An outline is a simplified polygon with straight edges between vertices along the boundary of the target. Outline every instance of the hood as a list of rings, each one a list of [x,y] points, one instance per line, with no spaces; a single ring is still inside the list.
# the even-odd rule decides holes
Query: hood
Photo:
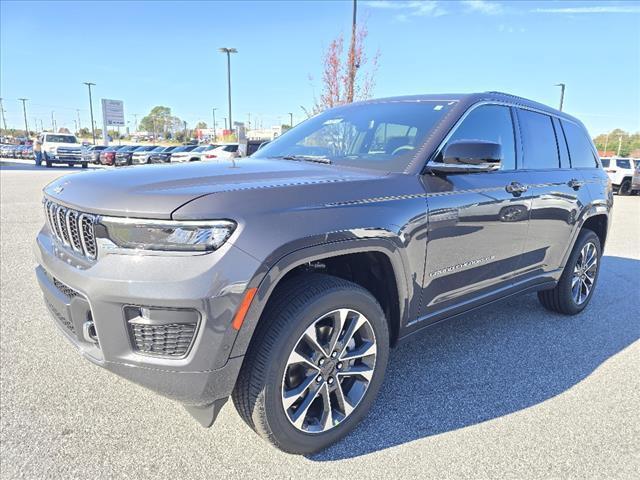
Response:
[[[177,165],[152,165],[141,167],[123,167],[112,170],[104,170],[67,175],[47,185],[44,190],[45,195],[52,200],[78,210],[96,214],[145,218],[170,219],[173,211],[188,202],[200,196],[232,191],[293,186],[312,183],[332,183],[381,177],[380,173],[370,173],[341,168],[335,165],[323,165],[306,162],[279,160],[253,159],[249,157],[235,162],[205,163],[196,162]]]

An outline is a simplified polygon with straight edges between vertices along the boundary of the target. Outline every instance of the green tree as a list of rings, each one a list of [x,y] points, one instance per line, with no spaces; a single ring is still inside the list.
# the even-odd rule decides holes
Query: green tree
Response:
[[[152,108],[150,112],[147,116],[143,117],[139,124],[138,129],[141,131],[151,132],[164,137],[182,127],[182,123],[179,118],[171,115],[171,108],[164,106],[157,106]]]
[[[597,149],[601,152],[614,152],[617,156],[618,152],[620,146],[619,155],[624,157],[632,155],[636,156],[639,149],[640,151],[640,132],[630,133],[618,128],[608,133],[604,133],[597,136],[593,139]]]
[[[197,129],[206,129],[208,128],[207,123],[203,121],[199,121],[195,126],[194,128]]]

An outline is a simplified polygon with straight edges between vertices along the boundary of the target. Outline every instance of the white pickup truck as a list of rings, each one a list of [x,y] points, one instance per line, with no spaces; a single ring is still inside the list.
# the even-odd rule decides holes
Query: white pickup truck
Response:
[[[50,167],[55,163],[67,163],[70,167],[80,163],[83,168],[87,168],[87,162],[82,159],[82,146],[73,134],[57,133],[43,133],[41,136],[43,160],[45,161],[46,167]]]

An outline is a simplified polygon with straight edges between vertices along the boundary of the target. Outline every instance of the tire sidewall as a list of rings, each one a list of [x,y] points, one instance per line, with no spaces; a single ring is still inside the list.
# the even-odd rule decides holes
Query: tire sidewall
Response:
[[[282,450],[299,453],[311,453],[322,449],[343,437],[363,419],[374,402],[383,380],[388,360],[389,344],[388,326],[382,310],[368,293],[357,290],[338,290],[315,298],[296,312],[297,321],[293,327],[282,334],[276,343],[277,347],[273,349],[265,379],[265,384],[259,400],[270,431],[274,434],[274,439]],[[287,418],[281,403],[281,390],[286,363],[291,352],[306,329],[321,316],[339,308],[348,308],[358,311],[368,319],[376,335],[377,350],[375,372],[364,397],[351,414],[343,423],[324,433],[309,434],[297,430]]]
[[[561,279],[561,294],[564,298],[570,311],[574,314],[582,311],[589,303],[593,295],[596,288],[601,266],[602,251],[600,242],[598,237],[592,230],[584,230],[580,233],[573,250],[569,258],[564,272]],[[573,271],[581,251],[584,246],[589,242],[593,243],[596,247],[598,263],[592,288],[587,298],[582,304],[578,304],[574,301],[571,288],[571,283],[573,276]]]

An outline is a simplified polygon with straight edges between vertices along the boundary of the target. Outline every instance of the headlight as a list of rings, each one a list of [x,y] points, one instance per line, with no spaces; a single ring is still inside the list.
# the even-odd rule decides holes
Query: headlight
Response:
[[[99,223],[106,231],[97,233],[98,236],[104,236],[118,247],[133,249],[164,251],[210,251],[215,250],[222,246],[232,234],[236,226],[234,222],[225,220],[205,221],[171,221],[106,217],[101,217]]]
[[[47,152],[50,153],[55,154],[56,152],[56,148],[55,146],[53,147],[49,147],[47,148]]]

